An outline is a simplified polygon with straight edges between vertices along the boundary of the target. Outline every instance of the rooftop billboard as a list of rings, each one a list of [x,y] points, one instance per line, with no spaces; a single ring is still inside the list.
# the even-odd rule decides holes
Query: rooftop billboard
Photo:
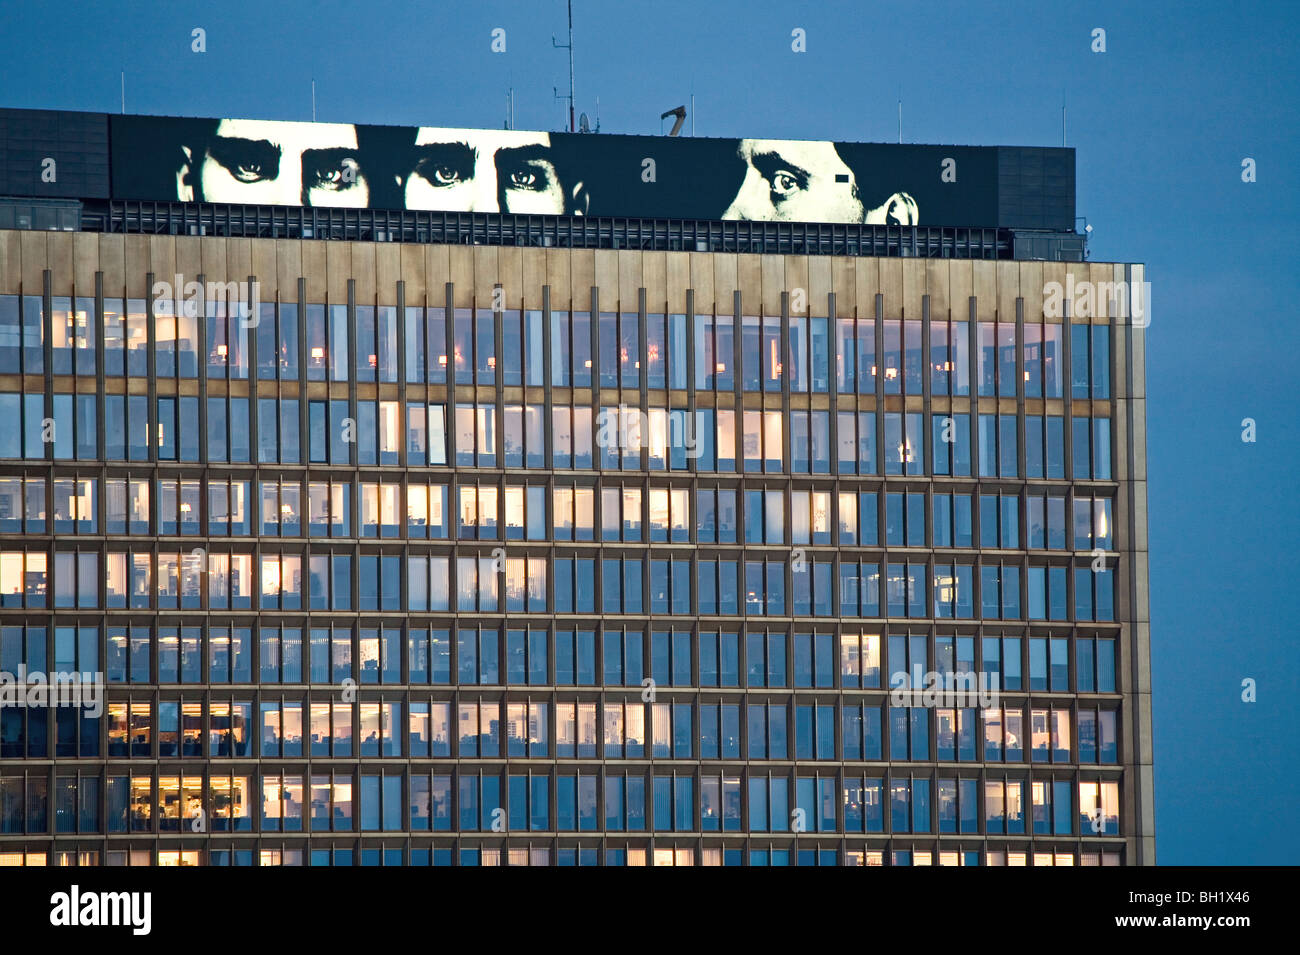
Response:
[[[1075,150],[1064,148],[870,144],[847,142],[585,134],[224,119],[196,119],[0,108],[0,196],[128,200],[672,219],[822,222],[1074,231]]]
[[[630,217],[974,226],[999,225],[999,148],[752,139],[687,138],[241,120],[110,116],[113,198],[245,204]],[[1073,199],[1073,156],[1070,150],[1070,195]]]

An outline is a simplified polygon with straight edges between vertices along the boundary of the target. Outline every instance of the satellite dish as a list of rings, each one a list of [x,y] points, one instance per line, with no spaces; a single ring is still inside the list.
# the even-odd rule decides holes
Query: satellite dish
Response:
[[[582,112],[579,117],[578,127],[580,133],[589,133],[590,129],[588,117],[586,113]]]

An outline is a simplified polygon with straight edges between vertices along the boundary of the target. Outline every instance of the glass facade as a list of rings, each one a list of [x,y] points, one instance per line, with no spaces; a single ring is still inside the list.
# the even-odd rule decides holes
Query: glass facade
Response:
[[[588,865],[1120,864],[1134,807],[1120,805],[1131,763],[1123,605],[1125,484],[1118,479],[1116,329],[1099,319],[982,318],[837,310],[832,297],[791,314],[791,295],[770,311],[739,293],[723,307],[674,309],[635,288],[629,302],[560,289],[461,289],[414,297],[400,284],[372,298],[285,295],[251,305],[232,292],[173,302],[84,289],[53,296],[69,277],[46,273],[45,286],[0,295],[0,672],[99,675],[103,710],[44,704],[0,706],[0,864]],[[933,675],[977,680],[979,699],[898,697]]]

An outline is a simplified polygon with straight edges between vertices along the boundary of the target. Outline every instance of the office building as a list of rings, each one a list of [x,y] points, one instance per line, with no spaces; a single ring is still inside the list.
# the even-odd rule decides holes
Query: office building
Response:
[[[0,685],[0,865],[1107,865],[1154,863],[1146,538],[1142,266],[1087,262],[1073,220],[1073,150],[794,143],[202,121],[6,110],[0,116],[0,498]],[[39,684],[85,677],[76,705],[54,706]]]

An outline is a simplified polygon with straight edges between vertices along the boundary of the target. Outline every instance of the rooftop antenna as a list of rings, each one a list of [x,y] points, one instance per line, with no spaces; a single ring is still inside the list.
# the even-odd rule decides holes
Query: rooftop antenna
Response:
[[[507,114],[505,128],[512,131],[514,127],[513,92],[513,87],[509,87],[507,95]]]
[[[125,115],[125,72],[123,68],[121,72],[121,112]]]
[[[903,141],[903,109],[901,95],[901,93],[898,102],[898,141],[901,145]]]
[[[1065,92],[1063,89],[1061,110],[1062,118],[1062,147],[1066,147],[1066,103]]]
[[[316,122],[316,88],[314,78],[312,78],[311,83],[312,111],[312,121]]]
[[[693,91],[694,85],[694,76],[692,73],[690,87],[691,91],[690,96],[690,114],[691,130],[690,134],[693,138],[695,135],[695,114],[694,95]]]
[[[569,84],[570,88],[568,96],[570,132],[575,132],[574,107],[574,83],[573,40],[572,0],[568,0],[567,6],[568,10],[568,44],[562,45],[556,42],[554,35],[552,37],[553,46],[558,49],[567,49],[569,53]],[[557,98],[562,98],[556,93]]]

